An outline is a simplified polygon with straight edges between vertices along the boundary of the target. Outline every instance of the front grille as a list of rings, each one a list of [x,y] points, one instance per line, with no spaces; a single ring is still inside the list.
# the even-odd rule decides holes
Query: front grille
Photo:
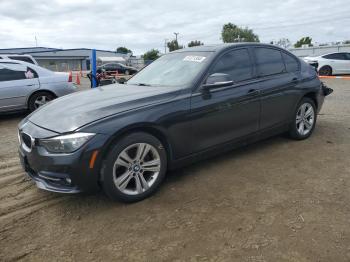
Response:
[[[30,136],[25,133],[21,133],[21,137],[22,141],[25,145],[27,148],[31,149],[32,147],[32,140]]]

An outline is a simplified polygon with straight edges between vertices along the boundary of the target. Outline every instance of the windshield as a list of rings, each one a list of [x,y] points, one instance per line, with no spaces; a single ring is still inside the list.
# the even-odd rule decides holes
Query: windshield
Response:
[[[189,84],[197,75],[207,62],[208,58],[211,54],[211,52],[183,52],[179,53],[172,53],[165,55],[161,57],[145,68],[128,81],[127,84],[139,85],[154,86],[179,86]]]

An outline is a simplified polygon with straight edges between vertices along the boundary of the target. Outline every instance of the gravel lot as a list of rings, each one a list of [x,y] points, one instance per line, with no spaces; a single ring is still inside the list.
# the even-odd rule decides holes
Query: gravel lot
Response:
[[[170,173],[160,190],[154,197],[138,203],[129,205],[112,202],[101,193],[94,195],[62,195],[39,190],[24,176],[17,158],[17,140],[16,127],[23,115],[0,116],[0,261],[212,261],[350,261],[350,81],[337,79],[324,81],[336,91],[328,97],[320,114],[315,132],[311,138],[305,141],[295,142],[281,135],[187,167]]]

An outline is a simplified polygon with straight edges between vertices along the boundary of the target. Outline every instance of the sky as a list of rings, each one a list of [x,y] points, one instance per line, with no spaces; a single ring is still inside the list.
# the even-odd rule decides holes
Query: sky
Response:
[[[192,40],[199,40],[207,44],[213,44],[222,43],[221,36],[222,25],[229,22],[252,29],[259,37],[261,42],[276,41],[281,38],[288,38],[293,43],[304,36],[311,36],[315,42],[332,42],[350,39],[350,6],[348,0],[270,0],[266,1],[258,0],[246,0],[242,1],[230,0],[147,0],[98,0],[0,0],[0,48],[29,47],[36,46],[36,37],[38,46],[58,48],[91,48],[113,50],[120,46],[124,46],[132,50],[134,54],[139,55],[153,48],[159,49],[163,53],[165,39],[171,40],[175,38],[174,32],[179,33],[178,38],[179,44],[186,45]]]

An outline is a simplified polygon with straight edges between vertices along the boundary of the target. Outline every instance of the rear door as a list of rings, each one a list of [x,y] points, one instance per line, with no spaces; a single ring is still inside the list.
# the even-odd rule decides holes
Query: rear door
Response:
[[[295,87],[299,81],[299,71],[300,65],[297,59],[286,52],[270,47],[254,47],[255,59],[258,77],[260,81],[261,112],[260,123],[260,130],[263,130],[276,127],[288,123],[293,113],[295,104],[299,94],[295,89]],[[288,69],[285,65],[285,60],[288,65]]]
[[[34,90],[39,89],[40,86],[37,72],[31,68],[20,64],[12,63],[0,63],[0,111],[8,111],[18,109],[27,108],[27,98]]]

